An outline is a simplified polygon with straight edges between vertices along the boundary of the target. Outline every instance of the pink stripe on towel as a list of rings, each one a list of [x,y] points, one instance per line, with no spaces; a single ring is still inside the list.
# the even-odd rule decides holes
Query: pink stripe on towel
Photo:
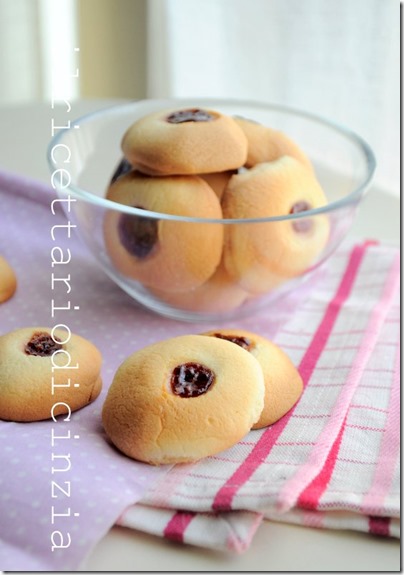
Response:
[[[386,517],[377,517],[369,516],[369,533],[374,535],[378,535],[388,537],[390,534],[390,518]]]
[[[376,514],[382,512],[384,501],[389,492],[395,470],[400,454],[400,436],[397,431],[400,429],[400,341],[398,343],[395,360],[395,368],[393,381],[393,385],[390,397],[388,414],[385,429],[382,440],[377,464],[371,487],[364,499],[362,506],[362,512]]]
[[[359,350],[345,384],[332,412],[328,423],[322,432],[317,443],[308,460],[284,486],[280,493],[278,500],[278,512],[284,512],[290,509],[296,502],[300,494],[314,478],[326,461],[330,448],[339,432],[356,388],[379,336],[380,330],[392,302],[399,283],[400,256],[397,255],[390,270],[381,298],[372,313]]]
[[[313,338],[303,358],[299,367],[299,371],[302,377],[305,382],[309,381],[320,356],[325,346],[340,311],[343,305],[349,296],[367,248],[376,242],[371,241],[367,241],[355,247],[352,252],[347,267],[337,291],[327,308],[324,317]]]
[[[184,539],[184,535],[187,528],[189,524],[195,516],[195,512],[185,512],[177,511],[172,517],[164,529],[164,537],[182,543]]]
[[[366,250],[373,242],[364,242],[352,250],[346,269],[335,295],[327,308],[324,316],[300,364],[299,369],[305,385],[308,383],[316,364],[327,341],[340,310],[350,293]],[[295,410],[293,409],[280,420],[265,430],[253,449],[242,464],[226,482],[217,493],[212,506],[214,510],[230,510],[234,496],[242,486],[251,476],[268,455]]]
[[[297,501],[297,505],[305,509],[309,509],[313,510],[317,509],[321,497],[328,485],[334,469],[345,428],[346,420],[345,416],[344,422],[336,439],[332,447],[328,457],[321,471],[306,488],[300,495]]]

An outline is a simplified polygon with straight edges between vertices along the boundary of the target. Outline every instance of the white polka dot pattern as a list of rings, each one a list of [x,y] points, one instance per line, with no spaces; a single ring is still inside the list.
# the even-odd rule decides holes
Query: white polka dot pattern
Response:
[[[142,494],[166,469],[156,468],[128,459],[116,451],[106,440],[101,424],[101,410],[104,398],[117,367],[132,352],[156,341],[187,333],[198,333],[217,326],[189,324],[162,318],[140,307],[105,275],[74,233],[63,241],[54,242],[51,237],[52,226],[67,222],[60,208],[54,216],[50,207],[55,193],[44,185],[0,172],[0,203],[1,209],[0,252],[14,268],[18,281],[17,291],[13,298],[0,306],[0,334],[25,326],[66,324],[71,331],[91,340],[103,354],[103,391],[94,403],[72,414],[71,421],[48,421],[25,424],[0,421],[1,516],[8,519],[0,522],[0,566],[8,570],[76,569],[82,559],[115,522],[120,514],[128,505],[138,501]],[[55,245],[71,249],[71,260],[62,271],[70,276],[71,291],[68,295],[59,287],[52,290],[51,250]],[[238,326],[271,337],[283,314],[280,307],[270,323],[264,315],[243,319]],[[51,315],[51,301],[57,297],[59,306],[67,306],[70,299],[70,310],[61,310]],[[51,440],[52,427],[55,435],[71,435],[68,439]],[[52,551],[52,532],[55,545],[70,545]],[[56,487],[52,498],[52,480],[69,495]],[[70,470],[52,472],[52,468],[61,469],[70,465]],[[57,269],[55,276],[66,277]]]
[[[0,564],[4,570],[76,569],[80,561],[113,524],[126,506],[137,501],[147,486],[166,471],[130,460],[119,453],[107,442],[102,429],[100,416],[103,399],[117,367],[125,357],[139,347],[168,334],[161,321],[140,309],[98,268],[75,235],[58,245],[71,248],[72,259],[63,271],[71,276],[71,293],[60,300],[60,306],[79,305],[80,310],[61,311],[52,319],[51,302],[58,292],[51,288],[51,262],[50,251],[54,245],[50,234],[52,226],[66,221],[61,211],[53,216],[50,209],[53,192],[45,186],[0,173],[0,201],[2,222],[0,226],[0,252],[10,262],[18,278],[18,288],[13,298],[0,306],[0,334],[24,326],[66,324],[71,330],[91,340],[103,354],[103,393],[92,405],[72,414],[71,421],[47,421],[24,424],[0,421],[0,514],[2,518],[0,529]],[[52,550],[52,533],[61,533],[54,536],[55,545],[70,542],[69,547]],[[52,441],[52,428],[54,435],[68,437]],[[52,473],[52,468],[66,470]],[[145,332],[139,326],[149,326]]]

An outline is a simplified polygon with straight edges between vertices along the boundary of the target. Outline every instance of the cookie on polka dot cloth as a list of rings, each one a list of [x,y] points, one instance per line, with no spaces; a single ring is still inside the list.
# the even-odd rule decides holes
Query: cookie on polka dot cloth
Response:
[[[298,401],[303,391],[303,381],[298,371],[284,351],[268,339],[249,331],[235,328],[237,329],[221,329],[209,331],[202,334],[230,341],[245,349],[255,357],[263,370],[265,386],[264,406],[259,419],[252,427],[252,430],[268,426],[276,422],[288,412]]]
[[[16,290],[17,286],[17,279],[15,273],[13,269],[7,260],[2,256],[0,256],[0,303],[4,302],[10,299],[14,294]]]
[[[131,458],[156,465],[194,461],[221,451],[230,447],[245,436],[260,416],[263,408],[264,382],[262,369],[252,354],[228,341],[199,335],[187,335],[176,337],[153,344],[137,351],[126,359],[117,370],[103,406],[102,419],[107,436],[117,448]]]
[[[102,385],[100,373],[102,358],[98,349],[88,340],[78,335],[68,332],[64,329],[53,329],[42,327],[27,327],[12,331],[0,337],[0,419],[19,422],[28,422],[49,419],[53,416],[69,413],[85,406],[94,401],[99,395]]]

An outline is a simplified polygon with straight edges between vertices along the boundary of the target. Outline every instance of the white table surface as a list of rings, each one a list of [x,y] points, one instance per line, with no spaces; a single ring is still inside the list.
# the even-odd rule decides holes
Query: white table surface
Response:
[[[115,527],[97,544],[81,567],[79,571],[130,571],[135,572],[158,571],[209,571],[244,572],[267,571],[308,571],[383,572],[400,571],[400,543],[396,540],[389,540],[350,531],[321,530],[265,521],[260,527],[248,551],[238,556],[177,544],[133,530]],[[0,107],[0,168],[9,170],[50,183],[50,179],[45,157],[46,148],[51,135],[52,118],[56,115],[49,102],[11,107]],[[398,243],[400,238],[400,205],[398,196],[379,190],[373,185],[359,212],[351,234],[357,237],[369,237],[391,242]],[[95,100],[73,102],[71,111],[63,117],[73,119],[89,112],[117,103],[116,101]]]

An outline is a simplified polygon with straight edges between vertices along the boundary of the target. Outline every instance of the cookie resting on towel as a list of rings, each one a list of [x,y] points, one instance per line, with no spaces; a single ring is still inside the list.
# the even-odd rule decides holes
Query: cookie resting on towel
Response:
[[[259,419],[251,428],[256,429],[271,425],[280,419],[294,406],[301,396],[303,389],[302,378],[290,359],[281,348],[266,338],[250,331],[237,329],[219,329],[206,332],[202,334],[228,340],[242,347],[251,353],[258,361],[263,371],[265,387],[264,407]]]
[[[261,367],[252,354],[228,341],[199,335],[184,335],[156,343],[137,351],[126,359],[117,370],[103,406],[102,419],[107,436],[117,448],[131,458],[156,465],[189,462],[217,453],[230,447],[244,437],[259,418],[264,404],[264,381]]]

